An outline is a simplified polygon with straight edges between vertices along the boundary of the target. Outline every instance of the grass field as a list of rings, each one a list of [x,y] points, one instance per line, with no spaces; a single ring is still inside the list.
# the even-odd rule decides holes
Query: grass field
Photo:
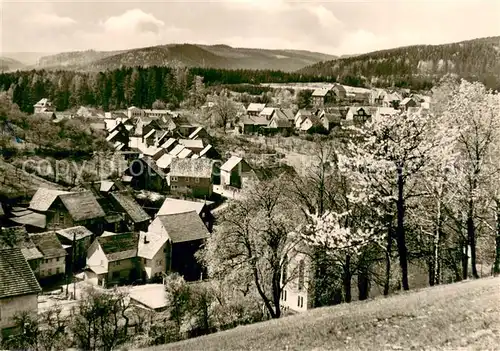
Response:
[[[154,347],[149,350],[341,350],[500,350],[500,278],[485,278],[479,280],[439,286],[400,294],[384,298],[312,310],[307,313],[242,327],[177,343]]]

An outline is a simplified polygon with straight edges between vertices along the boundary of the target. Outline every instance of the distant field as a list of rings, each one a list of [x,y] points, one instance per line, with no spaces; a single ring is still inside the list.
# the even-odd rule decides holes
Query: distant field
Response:
[[[182,342],[154,347],[149,350],[337,350],[500,350],[500,278],[485,278],[479,280],[439,286],[368,301],[358,302],[313,310],[303,314],[242,327]]]

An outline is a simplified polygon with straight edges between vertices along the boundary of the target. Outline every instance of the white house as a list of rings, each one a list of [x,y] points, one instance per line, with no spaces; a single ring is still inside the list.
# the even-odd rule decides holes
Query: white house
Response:
[[[151,232],[144,232],[140,231],[137,256],[139,257],[141,269],[144,275],[143,277],[146,281],[150,281],[155,278],[157,279],[161,278],[166,271],[167,266],[166,252],[169,251],[168,244],[168,237],[159,233]]]
[[[242,179],[252,170],[248,163],[241,158],[236,156],[232,156],[221,166],[220,171],[221,184],[233,186],[237,187],[241,187],[242,183]]]

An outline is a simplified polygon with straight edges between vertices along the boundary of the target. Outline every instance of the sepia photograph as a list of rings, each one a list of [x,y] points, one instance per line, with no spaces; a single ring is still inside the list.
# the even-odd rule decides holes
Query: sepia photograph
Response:
[[[389,350],[500,351],[500,0],[0,0],[0,350],[52,351],[73,350],[292,351]]]

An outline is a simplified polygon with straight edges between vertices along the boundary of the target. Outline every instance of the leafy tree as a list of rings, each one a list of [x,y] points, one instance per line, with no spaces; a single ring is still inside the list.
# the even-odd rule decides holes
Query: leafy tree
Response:
[[[312,91],[308,90],[299,90],[297,94],[297,99],[296,103],[299,109],[307,108],[311,106],[312,96]]]

